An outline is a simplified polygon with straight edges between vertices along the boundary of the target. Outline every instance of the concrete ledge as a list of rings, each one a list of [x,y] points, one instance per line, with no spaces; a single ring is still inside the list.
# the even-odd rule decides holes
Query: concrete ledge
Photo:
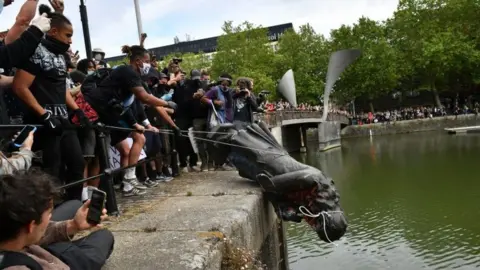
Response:
[[[108,228],[115,234],[115,249],[109,261],[104,269],[161,269],[182,270],[205,269],[212,270],[221,268],[224,246],[223,238],[229,238],[235,246],[241,247],[258,253],[268,236],[276,230],[277,218],[273,209],[269,202],[264,199],[261,192],[254,182],[237,177],[235,172],[207,173],[191,174],[155,188],[146,197],[139,200],[124,200],[120,199],[126,214]]]

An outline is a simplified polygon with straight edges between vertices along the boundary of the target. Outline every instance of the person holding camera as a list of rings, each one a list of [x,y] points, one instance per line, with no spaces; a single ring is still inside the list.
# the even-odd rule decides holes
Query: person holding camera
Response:
[[[234,92],[232,96],[233,100],[233,121],[239,121],[244,122],[253,123],[253,112],[258,111],[258,106],[256,100],[256,98],[252,92],[253,88],[253,80],[246,78],[238,78],[237,81],[237,87]]]

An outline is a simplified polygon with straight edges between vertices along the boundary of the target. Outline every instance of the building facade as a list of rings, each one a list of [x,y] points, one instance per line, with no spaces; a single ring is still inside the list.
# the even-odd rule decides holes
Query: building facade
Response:
[[[179,53],[183,54],[188,53],[197,53],[202,52],[208,55],[211,55],[216,52],[217,48],[217,41],[219,37],[214,37],[190,41],[159,47],[150,49],[148,50],[158,57],[156,59],[162,60],[166,56],[173,53]],[[270,44],[275,51],[279,39],[283,34],[286,30],[293,29],[293,24],[291,23],[284,24],[267,27],[268,31],[268,37]],[[107,57],[106,60],[109,61],[115,61],[122,60],[125,56],[116,56],[114,57]]]

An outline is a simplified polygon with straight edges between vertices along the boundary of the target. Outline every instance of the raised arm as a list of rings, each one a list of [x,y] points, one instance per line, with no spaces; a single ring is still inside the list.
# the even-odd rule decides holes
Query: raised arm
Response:
[[[22,6],[17,16],[14,24],[7,34],[5,38],[5,43],[6,45],[10,44],[19,38],[28,28],[32,20],[35,16],[37,8],[38,2],[37,0],[27,0]]]
[[[20,35],[22,36],[11,44],[4,46],[0,46],[0,68],[8,68],[15,67],[28,60],[35,51],[43,36],[43,32],[36,26],[32,26]]]

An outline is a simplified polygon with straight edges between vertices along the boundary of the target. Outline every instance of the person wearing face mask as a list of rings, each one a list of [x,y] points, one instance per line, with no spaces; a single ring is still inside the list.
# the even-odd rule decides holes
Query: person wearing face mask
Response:
[[[86,75],[90,75],[94,73],[96,69],[96,65],[94,61],[89,59],[83,59],[79,61],[78,61],[76,69]]]
[[[213,127],[212,125],[213,123],[208,120],[212,119],[212,114],[215,114],[216,120],[220,123],[233,123],[233,100],[232,98],[233,90],[230,88],[232,84],[232,78],[228,73],[223,73],[218,80],[218,84],[210,89],[201,99],[202,103],[203,103],[210,107],[207,120],[207,125],[209,129]],[[216,156],[214,161],[214,170],[233,170],[233,168],[226,163],[226,157],[220,157]],[[209,145],[209,149],[212,150],[211,145]]]
[[[120,153],[120,162],[122,167],[136,164],[139,159],[141,151],[145,143],[145,137],[142,133],[150,123],[146,121],[138,123],[135,112],[131,108],[137,98],[141,103],[154,107],[171,107],[175,109],[175,104],[164,101],[147,92],[143,85],[141,77],[149,73],[151,66],[149,63],[150,57],[148,51],[140,46],[123,46],[122,52],[126,54],[130,61],[129,65],[125,65],[119,66],[111,71],[107,77],[100,82],[96,88],[90,91],[84,91],[85,87],[82,87],[82,92],[86,100],[98,114],[100,122],[108,125],[131,128],[135,129],[140,132],[129,132],[114,130],[110,131],[111,143]],[[125,171],[123,182],[123,192],[124,196],[144,195],[146,187],[138,182],[135,172],[135,168],[130,168]],[[134,142],[130,148],[126,140],[130,135]]]
[[[178,82],[174,92],[172,100],[178,105],[178,109],[175,112],[174,119],[175,117],[175,123],[183,130],[187,130],[193,126],[193,95],[200,87],[200,72],[197,70],[191,70],[191,78],[186,80],[183,78]],[[186,173],[191,172],[199,172],[200,170],[197,166],[198,157],[194,152],[190,140],[184,136],[177,136],[175,140],[179,156],[179,161],[182,172]]]
[[[192,73],[191,80],[198,80],[198,84],[192,89],[194,90],[193,97],[192,106],[193,128],[194,130],[200,132],[195,135],[201,139],[197,141],[199,156],[201,161],[200,171],[208,171],[209,168],[214,169],[213,164],[213,160],[209,159],[208,149],[206,141],[202,140],[206,138],[207,124],[207,120],[209,109],[208,105],[201,102],[201,99],[208,90],[209,90],[210,76],[207,70],[197,71],[199,70],[192,70],[191,75]]]
[[[67,88],[67,67],[66,54],[72,41],[73,29],[70,20],[60,13],[53,13],[47,5],[40,5],[40,14],[46,13],[51,20],[51,28],[43,39],[30,59],[20,66],[15,75],[13,86],[14,93],[24,102],[27,108],[24,117],[24,122],[28,124],[43,124],[44,128],[39,129],[35,134],[34,150],[43,150],[43,166],[46,171],[60,180],[63,175],[64,181],[58,183],[59,185],[79,180],[83,178],[84,162],[80,145],[76,132],[69,121],[68,108],[78,117],[84,127],[88,127],[91,123],[75,102]],[[68,199],[81,199],[81,186],[75,186],[66,190]],[[60,168],[67,168],[64,175]]]
[[[104,60],[105,56],[105,52],[103,50],[99,48],[96,48],[92,50],[93,60],[97,62],[98,63],[100,61]]]
[[[203,103],[210,106],[214,106],[218,115],[220,123],[232,123],[233,119],[232,89],[230,87],[232,84],[232,78],[229,74],[225,73],[219,77],[218,81],[219,81],[218,85],[211,88],[201,99]],[[210,110],[209,119],[213,110]],[[208,127],[211,128],[211,126]]]

